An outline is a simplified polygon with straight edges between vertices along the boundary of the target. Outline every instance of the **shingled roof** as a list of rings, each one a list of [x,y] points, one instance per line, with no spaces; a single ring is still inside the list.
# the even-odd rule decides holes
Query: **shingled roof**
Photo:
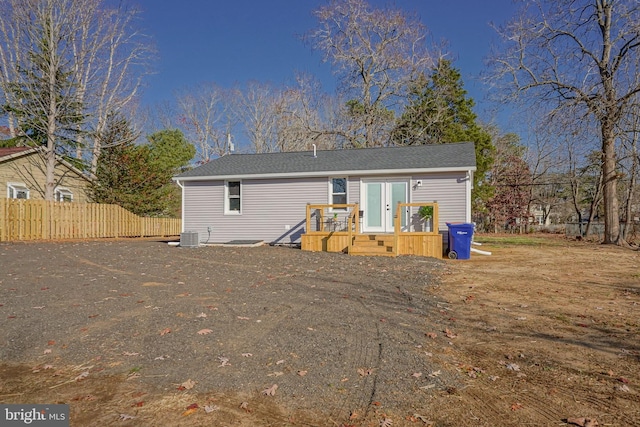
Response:
[[[409,171],[422,172],[441,170],[475,170],[476,165],[474,144],[469,142],[463,143],[439,144],[427,145],[317,151],[315,158],[312,151],[253,154],[233,154],[224,156],[179,175],[173,178],[181,181],[251,177],[304,176],[324,176],[334,174],[373,174],[389,173]]]
[[[31,147],[8,147],[6,148],[0,148],[0,159],[11,156],[28,151],[32,151],[35,149]]]

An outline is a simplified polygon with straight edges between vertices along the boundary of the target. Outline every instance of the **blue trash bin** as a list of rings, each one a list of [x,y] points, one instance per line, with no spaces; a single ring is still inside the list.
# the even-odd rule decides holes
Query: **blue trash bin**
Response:
[[[448,257],[451,259],[470,259],[471,245],[474,229],[474,224],[470,223],[458,223],[460,224],[445,223],[448,227],[448,244],[449,242]]]

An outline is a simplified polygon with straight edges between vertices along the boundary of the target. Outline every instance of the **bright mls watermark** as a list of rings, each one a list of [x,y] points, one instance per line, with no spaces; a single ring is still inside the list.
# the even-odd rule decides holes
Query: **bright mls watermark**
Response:
[[[63,404],[54,404],[50,405],[40,404],[0,404],[0,426],[4,427],[17,426],[23,426],[27,425],[41,427],[69,427],[69,405]]]

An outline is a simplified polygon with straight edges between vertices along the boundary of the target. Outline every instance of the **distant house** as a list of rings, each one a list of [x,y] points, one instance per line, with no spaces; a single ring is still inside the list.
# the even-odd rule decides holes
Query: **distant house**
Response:
[[[397,203],[437,202],[439,209],[438,231],[447,232],[446,222],[471,222],[471,191],[476,163],[473,143],[444,144],[325,151],[285,152],[262,154],[232,154],[221,157],[173,178],[182,189],[182,207],[183,231],[197,232],[200,242],[221,243],[237,240],[259,240],[274,244],[297,244],[306,231],[306,205],[311,204],[348,204],[357,203],[361,212],[361,233],[393,233],[395,207]],[[403,228],[411,219],[403,216]]]
[[[0,197],[19,199],[45,199],[45,164],[41,149],[29,147],[11,147],[9,148],[0,148],[0,190],[5,193],[0,193]],[[88,202],[87,189],[89,178],[79,170],[60,158],[57,163],[55,171],[55,200],[67,202]]]

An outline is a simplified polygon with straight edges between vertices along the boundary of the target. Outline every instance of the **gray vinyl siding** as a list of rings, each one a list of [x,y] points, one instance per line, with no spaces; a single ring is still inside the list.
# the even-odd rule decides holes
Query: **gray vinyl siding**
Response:
[[[234,240],[261,240],[269,243],[280,244],[299,243],[301,235],[305,232],[306,204],[330,204],[329,177],[313,178],[259,179],[241,179],[241,214],[224,214],[224,181],[184,181],[184,231],[197,231],[201,242],[222,243]],[[411,176],[403,175],[391,175],[378,178],[410,178],[410,202],[430,202],[437,201],[439,205],[439,220],[438,229],[442,232],[446,243],[447,222],[465,222],[467,207],[465,172],[444,172]],[[374,178],[370,176],[348,176],[347,195],[349,203],[361,203],[360,181],[364,178]],[[422,187],[415,187],[416,180],[422,180]],[[208,227],[213,231],[208,234]]]
[[[269,243],[287,244],[300,242],[300,236],[304,233],[307,203],[318,204],[328,203],[328,178],[308,178],[304,179],[241,179],[241,214],[224,214],[224,181],[184,182],[184,231],[198,231],[200,242],[221,243],[236,240],[262,240]],[[211,236],[207,231],[210,226],[212,230]]]
[[[446,223],[465,222],[467,209],[465,173],[457,172],[453,173],[441,173],[427,174],[413,177],[412,181],[411,196],[412,202],[437,202],[439,209],[439,222],[438,227],[440,231],[447,231],[447,227]],[[414,188],[415,182],[422,179],[422,186]]]

